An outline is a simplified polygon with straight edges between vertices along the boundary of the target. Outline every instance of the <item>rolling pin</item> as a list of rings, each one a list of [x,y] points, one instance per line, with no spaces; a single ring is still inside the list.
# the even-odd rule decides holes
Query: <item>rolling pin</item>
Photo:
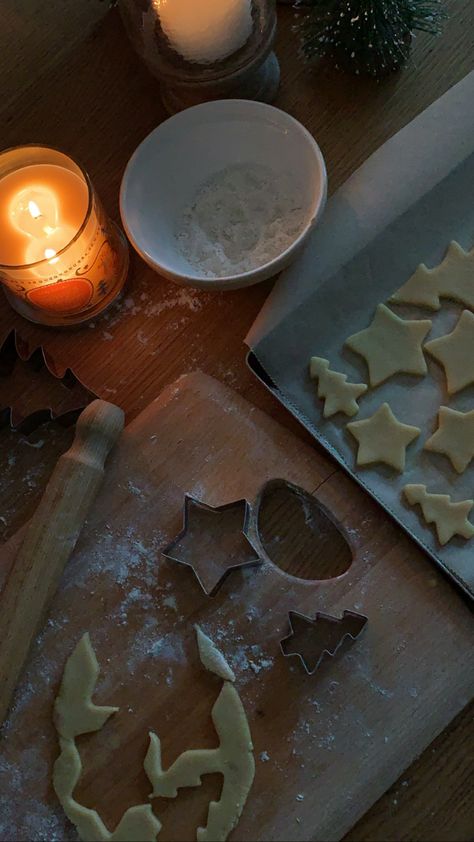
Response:
[[[25,534],[4,588],[0,595],[0,728],[11,703],[13,693],[27,658],[31,644],[39,630],[59,584],[65,566],[75,546],[83,526],[103,479],[105,460],[123,429],[125,416],[119,407],[101,400],[94,400],[82,413],[77,422],[75,438],[70,449],[60,457],[48,483],[38,507],[26,528]]]

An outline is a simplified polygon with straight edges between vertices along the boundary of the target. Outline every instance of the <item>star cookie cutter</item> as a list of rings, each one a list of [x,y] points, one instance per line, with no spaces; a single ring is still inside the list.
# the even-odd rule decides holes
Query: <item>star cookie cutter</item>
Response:
[[[36,373],[45,368],[70,394],[65,393],[65,397],[72,398],[73,405],[64,410],[55,411],[53,406],[35,409],[31,412],[20,410],[14,405],[0,406],[0,428],[7,426],[13,430],[28,435],[44,423],[52,420],[57,421],[64,426],[74,423],[84,408],[95,396],[76,376],[70,368],[66,368],[62,373],[58,373],[48,355],[42,346],[30,351],[28,344],[19,337],[16,330],[12,330],[6,337],[0,347],[0,382],[11,375],[18,361],[25,363]]]
[[[190,567],[205,594],[211,597],[215,595],[227,577],[232,571],[262,564],[262,559],[249,535],[250,515],[251,511],[249,501],[242,499],[217,507],[211,507],[187,493],[184,500],[183,528],[176,538],[162,550],[162,555],[169,560]]]
[[[313,619],[295,611],[289,611],[290,634],[280,641],[280,647],[284,658],[297,657],[300,661],[308,675],[313,675],[326,657],[334,657],[343,644],[348,638],[355,641],[364,629],[368,620],[367,616],[346,609],[340,619],[318,611]]]

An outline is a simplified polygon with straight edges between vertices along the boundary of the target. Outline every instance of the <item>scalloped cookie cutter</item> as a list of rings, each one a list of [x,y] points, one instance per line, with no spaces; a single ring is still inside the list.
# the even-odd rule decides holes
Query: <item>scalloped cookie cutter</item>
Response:
[[[96,397],[76,376],[70,368],[66,368],[61,375],[54,367],[54,365],[42,345],[30,352],[28,345],[18,335],[16,330],[12,330],[6,337],[0,347],[0,380],[11,375],[18,360],[29,364],[34,372],[44,368],[67,389],[73,392],[77,387],[81,395],[78,405],[63,412],[55,413],[53,406],[42,408],[26,415],[19,413],[14,406],[8,405],[4,407],[0,406],[0,427],[8,426],[13,430],[21,432],[28,435],[43,423],[53,420],[57,421],[64,426],[74,423],[86,405]]]

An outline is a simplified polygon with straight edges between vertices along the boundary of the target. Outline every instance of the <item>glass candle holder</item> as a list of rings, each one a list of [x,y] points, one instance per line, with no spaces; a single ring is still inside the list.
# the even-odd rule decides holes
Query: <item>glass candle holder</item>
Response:
[[[65,154],[52,148],[32,145],[9,149],[0,154],[0,276],[7,299],[14,309],[29,320],[43,325],[66,326],[81,323],[98,315],[116,299],[125,284],[129,261],[128,247],[123,233],[107,216],[86,172]]]
[[[279,82],[279,64],[272,50],[276,31],[276,0],[118,0],[125,26],[132,43],[152,74],[160,80],[163,101],[170,114],[210,99],[245,98],[271,102],[277,93]]]

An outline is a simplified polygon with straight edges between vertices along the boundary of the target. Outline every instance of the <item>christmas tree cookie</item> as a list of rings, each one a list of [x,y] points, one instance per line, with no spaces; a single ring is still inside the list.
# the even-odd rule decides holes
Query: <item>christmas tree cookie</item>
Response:
[[[435,310],[439,310],[441,306],[440,298],[448,298],[458,302],[474,310],[474,249],[467,253],[457,242],[452,241],[443,260],[437,267],[430,269],[422,263],[408,281],[392,296],[390,300],[397,303],[420,305]]]
[[[331,370],[328,360],[318,357],[312,357],[310,361],[310,377],[318,381],[318,397],[324,399],[324,407],[323,414],[326,419],[339,412],[345,413],[349,417],[356,415],[359,410],[357,399],[367,391],[367,385],[363,383],[356,384],[347,382],[347,375]]]
[[[474,525],[468,520],[468,516],[474,504],[473,499],[453,503],[449,495],[445,494],[432,494],[428,493],[425,485],[419,484],[408,484],[402,489],[409,504],[413,505],[420,504],[425,522],[435,525],[440,545],[444,545],[456,535],[469,539],[474,536]]]
[[[358,443],[357,464],[361,466],[377,463],[384,463],[394,468],[399,472],[403,472],[405,468],[406,448],[420,433],[420,428],[400,422],[395,416],[387,403],[383,403],[379,408],[370,418],[347,424],[347,429],[354,437]]]
[[[431,328],[432,322],[428,320],[403,320],[383,304],[379,304],[374,319],[369,327],[351,336],[346,340],[345,345],[365,358],[369,369],[370,384],[375,387],[397,373],[406,373],[423,376],[428,371],[422,348],[422,343]]]

